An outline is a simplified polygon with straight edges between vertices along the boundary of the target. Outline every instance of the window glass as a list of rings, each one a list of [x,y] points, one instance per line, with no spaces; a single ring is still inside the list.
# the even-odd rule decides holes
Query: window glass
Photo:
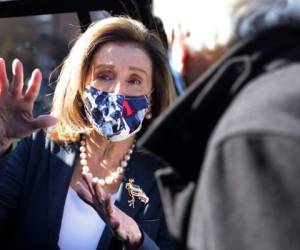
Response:
[[[49,79],[51,72],[60,65],[70,48],[72,42],[81,32],[78,19],[76,13],[70,13],[66,14],[46,15],[24,17],[8,18],[0,18],[0,36],[1,40],[0,47],[0,56],[6,60],[9,77],[11,77],[11,64],[14,58],[18,58],[24,63],[25,79],[25,85],[28,80],[32,72],[35,68],[39,68],[43,74],[43,78],[39,97],[37,99],[34,108],[34,116],[48,112],[51,104],[52,95],[55,85],[54,83],[49,84]],[[51,77],[51,82],[54,81],[58,74],[57,70]]]

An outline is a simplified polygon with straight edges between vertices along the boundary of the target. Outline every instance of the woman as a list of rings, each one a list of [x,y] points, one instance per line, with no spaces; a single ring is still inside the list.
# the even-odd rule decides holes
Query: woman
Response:
[[[9,245],[19,249],[120,249],[124,247],[131,249],[171,249],[172,245],[167,232],[158,191],[153,174],[161,163],[147,154],[134,150],[135,135],[141,128],[143,117],[145,126],[169,105],[174,96],[164,50],[159,39],[148,31],[141,23],[124,17],[111,17],[93,24],[75,43],[63,65],[54,96],[51,115],[32,118],[33,103],[37,95],[42,75],[38,69],[34,70],[26,92],[22,93],[23,83],[23,69],[20,60],[13,61],[13,81],[9,84],[7,79],[4,60],[0,60],[0,138],[1,165],[4,169],[0,181],[0,216],[2,224],[11,226],[15,232],[14,242]],[[41,129],[22,140],[12,153],[10,149],[12,139],[25,137],[38,129],[49,127],[46,134]]]

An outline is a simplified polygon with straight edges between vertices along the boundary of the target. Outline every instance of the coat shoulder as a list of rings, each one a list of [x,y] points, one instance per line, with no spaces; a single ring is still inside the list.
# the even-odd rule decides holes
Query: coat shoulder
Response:
[[[300,63],[293,63],[260,75],[251,80],[237,96],[229,106],[225,113],[221,116],[210,141],[215,144],[237,135],[252,133],[262,133],[279,134],[295,136],[300,136],[300,102],[298,101],[300,94]]]

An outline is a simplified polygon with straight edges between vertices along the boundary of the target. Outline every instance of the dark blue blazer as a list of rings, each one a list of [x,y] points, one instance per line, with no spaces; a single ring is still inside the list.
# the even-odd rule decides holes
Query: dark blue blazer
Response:
[[[0,222],[2,234],[0,249],[59,249],[58,242],[60,229],[65,201],[71,178],[78,149],[78,144],[72,147],[63,147],[55,144],[45,137],[44,133],[41,131],[21,140],[16,149],[0,159],[1,176],[0,181]],[[126,180],[122,182],[119,189],[118,197],[115,203],[121,210],[136,220],[142,230],[144,238],[140,249],[173,249],[173,245],[166,228],[162,207],[158,190],[154,177],[154,172],[161,164],[155,159],[146,153],[134,152],[129,163],[128,169],[125,174],[125,179],[134,178],[136,184],[140,185],[150,199],[149,203],[145,205],[136,200],[134,208],[128,206],[129,195],[125,187]],[[122,243],[112,236],[109,228],[105,227],[97,249],[122,249]]]

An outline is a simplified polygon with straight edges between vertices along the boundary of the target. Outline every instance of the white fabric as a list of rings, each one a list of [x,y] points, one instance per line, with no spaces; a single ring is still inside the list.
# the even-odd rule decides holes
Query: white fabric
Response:
[[[65,203],[62,221],[59,238],[58,245],[61,250],[95,250],[102,234],[105,226],[104,222],[93,208],[82,200],[73,189],[69,187]],[[112,195],[113,203],[116,199],[116,194]]]

